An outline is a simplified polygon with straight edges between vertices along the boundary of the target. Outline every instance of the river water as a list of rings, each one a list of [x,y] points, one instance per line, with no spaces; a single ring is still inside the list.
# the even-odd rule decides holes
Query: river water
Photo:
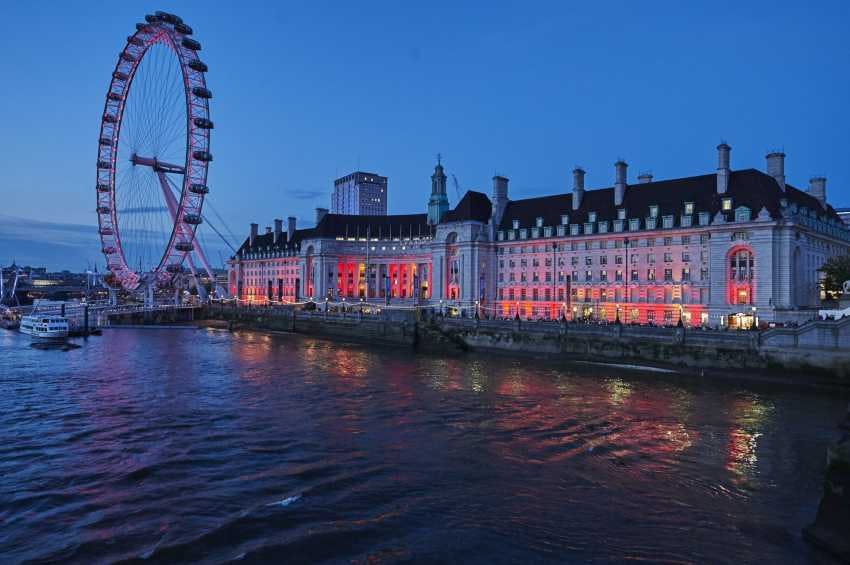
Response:
[[[595,365],[561,366],[502,357],[414,355],[409,349],[378,349],[291,336],[190,329],[113,329],[71,351],[36,351],[18,333],[0,333],[0,561],[107,562],[280,562],[395,563],[399,562],[564,563],[639,561],[675,563],[829,563],[801,540],[800,528],[813,519],[820,494],[826,448],[845,409],[847,398],[837,394]]]

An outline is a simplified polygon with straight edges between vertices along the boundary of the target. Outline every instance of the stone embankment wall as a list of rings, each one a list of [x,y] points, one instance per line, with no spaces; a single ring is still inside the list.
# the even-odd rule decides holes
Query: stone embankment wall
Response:
[[[319,311],[308,311],[292,308],[240,307],[218,304],[212,304],[204,308],[202,316],[206,318],[226,321],[233,330],[241,328],[271,331],[283,331],[356,342],[413,346],[417,338],[415,315],[413,311],[401,311],[385,310],[378,314],[370,315],[357,312],[339,313],[327,313]]]
[[[439,317],[429,310],[402,310],[384,309],[377,313],[307,311],[290,307],[237,307],[231,304],[213,304],[175,314],[163,312],[153,314],[133,313],[111,319],[112,323],[138,324],[165,323],[188,319],[210,319],[224,321],[229,327],[273,331],[283,331],[363,343],[414,346],[431,350],[495,351],[520,355],[545,355],[566,360],[572,359],[652,362],[700,368],[731,369],[781,369],[819,373],[844,380],[850,379],[850,318],[834,321],[812,322],[796,328],[779,328],[762,332],[728,331],[617,325],[587,325],[578,323],[464,319]]]
[[[850,376],[850,319],[833,322],[814,322],[798,328],[782,328],[763,332],[727,331],[618,325],[590,325],[569,323],[451,319],[434,318],[430,324],[421,325],[420,343],[424,345],[439,344],[444,347],[453,344],[466,349],[557,355],[566,358],[646,361],[707,368],[797,369],[828,373],[845,379]]]

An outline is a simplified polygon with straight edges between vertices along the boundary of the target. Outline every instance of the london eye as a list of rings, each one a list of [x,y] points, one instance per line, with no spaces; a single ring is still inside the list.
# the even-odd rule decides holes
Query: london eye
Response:
[[[137,24],[118,57],[106,95],[98,143],[96,194],[100,241],[108,269],[121,287],[132,292],[143,285],[154,288],[167,287],[184,269],[184,262],[196,276],[196,259],[211,278],[212,271],[196,237],[197,228],[203,221],[202,208],[209,189],[207,185],[208,168],[213,158],[210,149],[210,137],[213,126],[209,112],[211,93],[206,84],[207,65],[200,59],[201,44],[194,38],[192,28],[175,15],[158,11]]]

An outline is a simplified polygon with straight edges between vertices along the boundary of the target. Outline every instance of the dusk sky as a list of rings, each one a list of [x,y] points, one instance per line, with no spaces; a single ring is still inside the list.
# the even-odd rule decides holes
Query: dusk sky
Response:
[[[811,174],[826,174],[828,198],[834,206],[850,205],[850,72],[849,2],[608,2],[604,3],[308,2],[5,2],[0,23],[0,74],[3,78],[0,111],[0,262],[40,261],[54,268],[84,269],[83,259],[103,263],[93,226],[90,248],[78,228],[71,229],[76,253],[20,250],[28,219],[51,223],[50,235],[64,233],[56,224],[96,225],[94,182],[99,119],[114,62],[137,21],[158,8],[176,13],[193,27],[207,65],[214,130],[209,201],[240,239],[251,221],[270,226],[275,217],[297,216],[301,225],[311,222],[315,206],[328,206],[334,178],[360,168],[388,176],[390,212],[424,212],[437,152],[463,189],[489,190],[494,172],[510,177],[511,198],[569,191],[572,167],[586,167],[588,188],[611,186],[617,157],[627,160],[631,183],[640,171],[651,170],[658,179],[712,173],[716,166],[715,146],[724,139],[732,146],[732,168],[764,168],[764,154],[771,149],[785,150],[787,182],[804,189]],[[32,238],[40,238],[40,224],[31,223]]]

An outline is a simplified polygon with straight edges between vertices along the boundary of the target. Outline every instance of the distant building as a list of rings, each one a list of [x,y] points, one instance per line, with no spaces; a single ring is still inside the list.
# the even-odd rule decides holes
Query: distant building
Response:
[[[837,208],[835,211],[841,219],[846,225],[850,225],[850,208]]]
[[[373,173],[357,171],[336,180],[334,184],[331,206],[331,213],[337,214],[360,215],[387,215],[387,196],[388,178]]]

